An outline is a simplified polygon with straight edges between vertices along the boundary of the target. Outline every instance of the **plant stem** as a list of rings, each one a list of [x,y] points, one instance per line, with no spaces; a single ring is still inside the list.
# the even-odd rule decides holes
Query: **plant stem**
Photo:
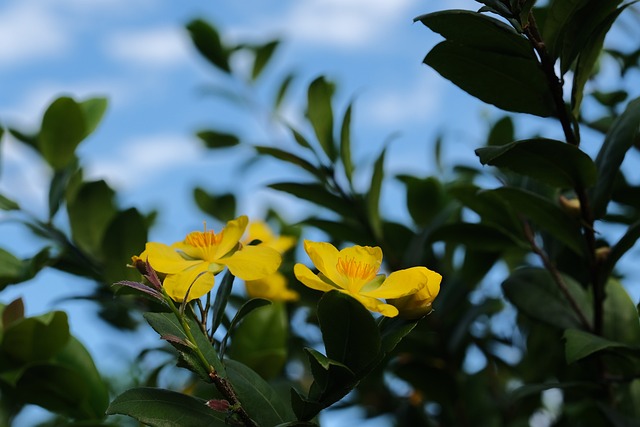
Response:
[[[557,117],[561,124],[567,143],[579,148],[578,128],[575,132],[572,128],[573,120],[564,102],[562,80],[556,75],[554,67],[555,60],[550,56],[540,33],[533,13],[529,13],[529,24],[523,28],[525,34],[531,43],[539,57],[542,68],[547,78],[548,84],[555,104]],[[603,325],[604,281],[599,279],[599,265],[596,258],[596,243],[594,225],[595,221],[586,190],[582,185],[577,185],[574,190],[580,203],[583,235],[585,239],[590,280],[593,289],[594,299],[594,319],[593,332],[601,336]]]

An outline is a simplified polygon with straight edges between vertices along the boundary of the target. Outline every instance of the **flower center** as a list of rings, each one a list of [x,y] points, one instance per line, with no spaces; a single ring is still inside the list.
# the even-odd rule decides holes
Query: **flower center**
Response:
[[[185,243],[191,246],[195,247],[204,248],[208,248],[213,246],[217,246],[221,241],[223,236],[223,231],[217,234],[212,230],[208,230],[203,232],[198,232],[198,231],[189,233],[185,239]]]
[[[352,258],[339,258],[336,267],[337,271],[351,279],[359,279],[367,282],[373,279],[376,275],[378,268],[374,265],[366,263],[367,262],[357,261]]]

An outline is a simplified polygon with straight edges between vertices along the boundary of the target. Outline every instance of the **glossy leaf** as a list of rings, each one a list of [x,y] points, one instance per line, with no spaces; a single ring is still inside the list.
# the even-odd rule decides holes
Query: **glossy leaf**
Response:
[[[567,363],[571,364],[592,354],[605,350],[621,351],[624,353],[634,353],[640,356],[640,347],[631,347],[626,344],[614,341],[577,329],[567,329],[564,333],[564,338],[566,341],[565,348],[565,352]]]
[[[624,112],[618,116],[612,125],[599,152],[595,162],[598,173],[598,181],[591,193],[591,204],[596,218],[602,218],[605,214],[611,195],[615,180],[623,160],[628,150],[632,147],[637,135],[640,124],[640,98],[636,98],[628,104]]]
[[[371,314],[361,303],[346,294],[335,291],[331,291],[323,295],[318,304],[318,317],[328,358],[335,360],[349,367],[356,375],[364,371],[375,358],[380,350],[381,343],[379,330]]]
[[[235,331],[230,352],[230,357],[244,364],[258,373],[265,379],[271,379],[280,374],[287,360],[287,350],[288,322],[286,308],[283,303],[275,303],[268,306],[261,307],[246,315]]]
[[[215,67],[227,73],[231,72],[229,61],[229,51],[222,43],[219,33],[212,25],[202,19],[197,19],[190,22],[186,27],[190,34],[193,42],[199,53]]]
[[[141,387],[129,389],[115,398],[111,403],[106,411],[107,415],[120,414],[127,415],[147,425],[154,427],[176,427],[206,425],[213,427],[222,427],[227,426],[225,413],[216,412],[205,405],[205,400],[169,390]]]
[[[228,270],[223,277],[216,293],[212,311],[211,333],[215,333],[222,322],[225,312],[229,297],[231,293],[233,283],[235,278]]]
[[[503,282],[502,287],[506,298],[514,304],[520,312],[525,314],[538,321],[543,322],[560,329],[576,328],[581,329],[583,326],[578,316],[573,310],[568,301],[548,272],[539,268],[528,267],[516,270]],[[589,297],[581,286],[568,276],[562,276],[570,294],[582,311],[588,321],[592,323],[592,305]]]
[[[605,290],[606,297],[605,297],[603,309],[604,313],[603,330],[603,336],[608,339],[618,342],[633,345],[640,345],[640,322],[637,309],[631,298],[620,282],[615,279],[611,279],[606,283]]]
[[[279,183],[268,185],[272,189],[288,193],[294,196],[313,203],[319,206],[324,207],[346,217],[352,217],[354,208],[350,204],[338,196],[331,193],[321,184],[311,183],[295,183]]]
[[[571,217],[557,205],[553,203],[548,199],[531,192],[517,188],[504,187],[494,190],[489,190],[497,195],[505,201],[508,206],[520,215],[533,223],[534,227],[539,228],[547,232],[556,239],[560,241],[577,254],[584,254],[583,238],[581,233],[579,221]]]
[[[234,388],[243,407],[249,414],[259,425],[272,426],[295,420],[292,408],[285,404],[282,400],[277,392],[264,380],[259,375],[249,368],[239,362],[232,360],[225,361],[228,378]]]
[[[328,82],[324,77],[317,77],[309,86],[307,94],[307,108],[306,115],[314,130],[317,139],[321,147],[330,160],[335,160],[336,156],[333,134],[333,111],[331,103],[335,88],[333,84]]]
[[[240,142],[239,138],[233,134],[221,132],[213,130],[203,130],[198,132],[197,132],[196,136],[202,141],[203,141],[206,147],[212,149],[226,148],[235,146],[239,144]]]
[[[253,65],[252,70],[252,79],[255,80],[260,76],[262,72],[269,62],[279,44],[279,40],[274,40],[261,45],[254,48],[255,56]]]
[[[40,133],[37,140],[38,148],[43,157],[54,170],[61,170],[71,163],[75,157],[75,149],[87,134],[84,111],[78,103],[69,97],[61,97],[54,101],[48,108],[44,114],[41,127]]]
[[[196,187],[193,191],[193,194],[196,204],[201,211],[217,219],[222,222],[226,222],[236,218],[236,207],[237,205],[235,195],[231,193],[217,194],[210,193],[200,187]]]
[[[67,201],[67,208],[73,239],[84,250],[94,255],[98,255],[105,231],[117,212],[114,202],[115,193],[107,184],[103,180],[85,183],[81,186],[73,199]]]
[[[482,164],[495,166],[508,169],[514,172],[537,179],[550,185],[563,188],[573,188],[577,186],[589,187],[595,184],[597,175],[596,167],[589,156],[574,146],[559,141],[543,138],[518,141],[498,147],[485,147],[475,150]]]
[[[451,41],[444,41],[434,47],[424,59],[424,63],[432,67],[441,75],[471,95],[485,102],[508,111],[527,113],[543,117],[554,115],[555,109],[547,84],[546,78],[541,68],[535,60],[478,49]]]
[[[66,313],[59,311],[54,311],[40,316],[25,318],[15,321],[5,329],[0,349],[4,354],[13,360],[22,363],[26,363],[46,360],[52,357],[62,349],[70,338],[69,328]]]
[[[535,57],[530,43],[512,28],[501,21],[480,13],[463,10],[443,10],[418,17],[413,20],[420,21],[431,30],[440,34],[446,39],[469,47],[484,51],[498,53],[510,56],[533,60]]]

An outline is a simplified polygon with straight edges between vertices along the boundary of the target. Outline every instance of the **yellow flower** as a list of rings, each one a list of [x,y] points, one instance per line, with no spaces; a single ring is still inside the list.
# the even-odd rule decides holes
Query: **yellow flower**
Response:
[[[305,250],[320,273],[316,274],[303,264],[295,264],[294,273],[299,280],[308,287],[325,292],[336,290],[347,294],[358,300],[369,310],[378,312],[387,317],[393,317],[398,315],[398,309],[392,305],[384,303],[379,299],[399,298],[414,294],[428,284],[430,271],[424,267],[414,267],[394,272],[387,277],[378,273],[382,260],[382,252],[379,247],[359,246],[348,247],[339,251],[331,244],[322,242],[313,242],[305,240],[304,244]]]
[[[408,319],[417,319],[432,312],[432,303],[439,293],[442,276],[434,271],[427,270],[428,281],[414,294],[395,299],[386,300],[398,309],[401,317]]]
[[[251,298],[264,298],[273,301],[294,301],[299,299],[299,294],[296,292],[287,288],[287,280],[285,276],[278,271],[266,277],[258,280],[249,280],[245,282],[247,293]],[[248,228],[248,238],[244,241],[249,242],[260,239],[261,243],[259,246],[265,246],[273,249],[282,254],[293,247],[297,239],[291,236],[277,236],[272,233],[267,224],[261,221],[251,222]]]
[[[243,246],[239,242],[248,224],[247,216],[242,216],[231,221],[217,234],[212,230],[190,232],[183,241],[174,243],[170,246],[161,243],[147,242],[144,252],[138,258],[146,259],[155,270],[166,275],[163,286],[169,296],[176,301],[197,299],[209,292],[214,286],[214,276],[227,267],[233,275],[245,280],[255,280],[263,278],[275,272],[281,263],[281,256],[277,251],[265,246]]]

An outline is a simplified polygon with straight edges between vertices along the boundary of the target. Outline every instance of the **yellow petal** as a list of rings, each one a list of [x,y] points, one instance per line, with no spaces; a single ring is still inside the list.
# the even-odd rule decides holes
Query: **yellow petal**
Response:
[[[186,257],[194,260],[198,260],[202,261],[206,260],[207,256],[207,248],[194,246],[189,244],[184,241],[180,241],[172,244],[171,247],[176,251],[182,252]]]
[[[346,289],[348,285],[348,281],[343,275],[338,272],[336,268],[338,261],[339,252],[334,246],[329,243],[323,242],[316,242],[305,240],[304,245],[305,250],[316,268],[332,282],[338,286]]]
[[[245,280],[259,280],[272,274],[279,268],[281,261],[281,255],[273,249],[263,246],[244,246],[242,249],[235,252],[229,257],[219,259],[217,263],[226,265],[233,275]]]
[[[326,292],[333,290],[342,290],[336,286],[331,285],[321,279],[310,270],[309,268],[302,264],[299,263],[294,265],[294,273],[297,279],[306,286],[312,289],[321,291]]]
[[[217,258],[223,257],[233,250],[240,240],[248,224],[248,217],[243,215],[233,220],[229,221],[221,232],[222,234],[222,238],[218,246],[216,254]]]
[[[268,245],[276,238],[266,223],[262,221],[252,221],[248,227],[248,241],[259,240],[264,244]]]
[[[427,286],[432,272],[424,267],[413,267],[411,268],[397,271],[390,274],[385,281],[381,284],[379,288],[366,292],[361,293],[369,297],[380,298],[397,298],[415,293],[419,290]]]
[[[378,271],[382,261],[382,252],[379,247],[361,246],[355,245],[355,246],[344,248],[339,253],[339,258],[351,259],[358,262],[375,267],[375,274]]]
[[[268,276],[263,279],[245,282],[247,293],[251,298],[265,298],[274,301],[292,301],[300,299],[298,293],[287,288],[287,279],[282,273],[278,272]]]
[[[202,262],[197,260],[193,261],[186,260],[182,257],[171,247],[160,243],[151,242],[146,244],[145,251],[142,253],[147,255],[146,256],[153,269],[159,272],[167,274],[174,274],[198,264]]]
[[[266,245],[282,254],[294,247],[296,243],[297,239],[292,236],[280,236]]]
[[[397,308],[391,305],[382,302],[377,299],[368,297],[361,294],[359,295],[351,295],[355,298],[365,306],[368,310],[372,311],[377,312],[387,317],[393,317],[397,316],[399,312]]]
[[[214,275],[208,271],[208,264],[201,261],[198,264],[188,269],[176,274],[167,275],[163,283],[163,287],[171,298],[179,302],[183,300],[188,290],[187,302],[201,297],[209,292],[213,288],[214,282]]]

